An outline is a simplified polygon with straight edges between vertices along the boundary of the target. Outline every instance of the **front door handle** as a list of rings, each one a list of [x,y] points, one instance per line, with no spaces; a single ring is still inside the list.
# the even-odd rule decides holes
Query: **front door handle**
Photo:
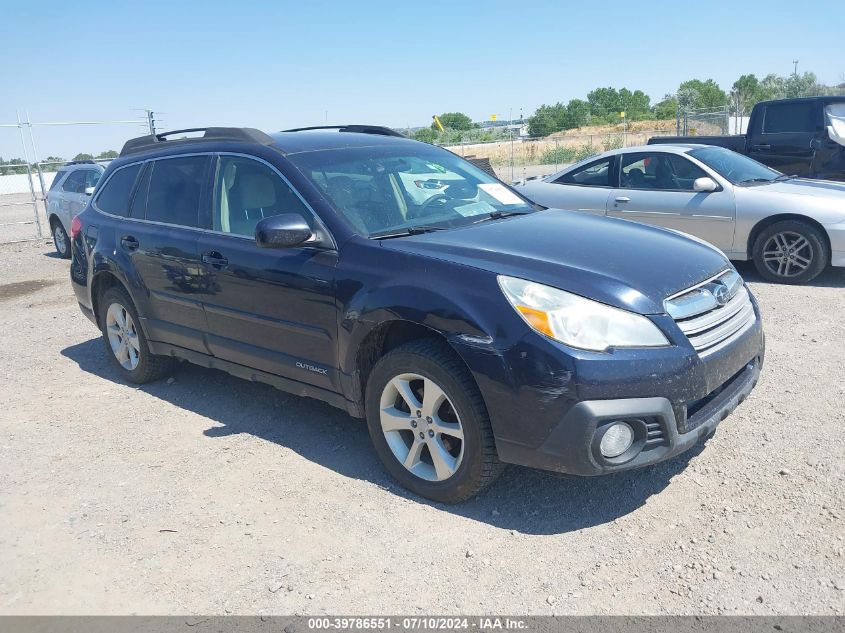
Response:
[[[133,251],[139,248],[139,242],[135,237],[131,236],[123,236],[120,241],[121,245],[128,250]]]
[[[769,144],[761,144],[757,145],[753,145],[751,149],[754,151],[768,151],[772,149],[771,145]]]
[[[202,262],[216,269],[222,269],[228,265],[228,259],[223,256],[219,253],[215,251],[209,251],[202,254],[201,258]]]
[[[615,198],[615,202],[618,203],[625,203],[630,202],[630,198],[625,196],[620,196]]]

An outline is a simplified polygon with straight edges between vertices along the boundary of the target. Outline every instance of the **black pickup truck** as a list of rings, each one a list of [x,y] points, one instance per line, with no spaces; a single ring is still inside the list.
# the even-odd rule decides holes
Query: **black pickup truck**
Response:
[[[746,155],[785,174],[821,179],[845,181],[845,140],[837,132],[837,126],[842,126],[845,119],[845,96],[835,96],[786,99],[761,102],[755,105],[752,111],[747,131],[745,135],[707,136],[657,137],[650,138],[648,144],[694,143],[721,146]]]

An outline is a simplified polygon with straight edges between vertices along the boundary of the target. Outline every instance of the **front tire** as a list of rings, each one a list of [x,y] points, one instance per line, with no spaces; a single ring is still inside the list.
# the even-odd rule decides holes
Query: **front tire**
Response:
[[[60,220],[54,220],[52,228],[52,237],[56,251],[61,258],[66,259],[70,258],[71,254],[70,240]]]
[[[99,317],[106,353],[113,365],[124,380],[137,384],[143,384],[159,379],[171,371],[174,360],[170,357],[153,355],[150,351],[136,310],[132,301],[124,289],[116,286],[107,289],[99,301],[100,313]]]
[[[504,468],[496,453],[494,438],[486,408],[474,379],[462,362],[448,346],[437,340],[420,340],[408,343],[391,351],[378,361],[369,378],[366,391],[366,410],[369,432],[378,456],[392,476],[404,486],[415,493],[438,502],[455,503],[471,498],[490,485]]]
[[[819,275],[825,268],[830,260],[830,250],[824,235],[817,227],[799,220],[784,220],[765,228],[756,238],[753,248],[753,259],[755,266],[762,277],[775,283],[798,284],[807,283]]]

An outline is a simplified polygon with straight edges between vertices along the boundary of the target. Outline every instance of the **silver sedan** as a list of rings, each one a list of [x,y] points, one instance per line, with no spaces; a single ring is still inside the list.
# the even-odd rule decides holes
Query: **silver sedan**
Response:
[[[705,240],[720,249],[732,260],[753,260],[761,275],[772,282],[805,283],[816,277],[827,265],[845,266],[845,183],[803,179],[781,174],[747,157],[720,147],[678,144],[617,149],[582,161],[544,179],[529,181],[517,186],[521,193],[543,206],[624,218],[677,230]]]

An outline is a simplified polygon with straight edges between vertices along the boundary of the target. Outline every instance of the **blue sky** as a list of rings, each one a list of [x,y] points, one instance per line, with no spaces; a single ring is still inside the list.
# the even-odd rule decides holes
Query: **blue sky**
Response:
[[[0,0],[0,43],[4,57],[0,70],[0,123],[15,122],[15,109],[28,110],[32,121],[129,119],[139,115],[133,108],[153,108],[167,129],[208,125],[249,125],[269,131],[305,125],[329,123],[362,122],[398,126],[427,124],[434,113],[463,110],[477,120],[522,110],[527,117],[540,104],[584,97],[593,87],[608,86],[642,89],[656,101],[687,78],[713,78],[726,90],[740,74],[790,73],[793,59],[799,59],[799,72],[812,69],[825,83],[845,82],[845,58],[841,30],[842,1],[766,2],[583,2],[351,2],[233,0],[118,2],[69,2]],[[140,130],[129,126],[103,126],[95,128],[34,128],[39,155],[119,149],[123,141]],[[0,157],[22,155],[17,128],[0,128]]]

